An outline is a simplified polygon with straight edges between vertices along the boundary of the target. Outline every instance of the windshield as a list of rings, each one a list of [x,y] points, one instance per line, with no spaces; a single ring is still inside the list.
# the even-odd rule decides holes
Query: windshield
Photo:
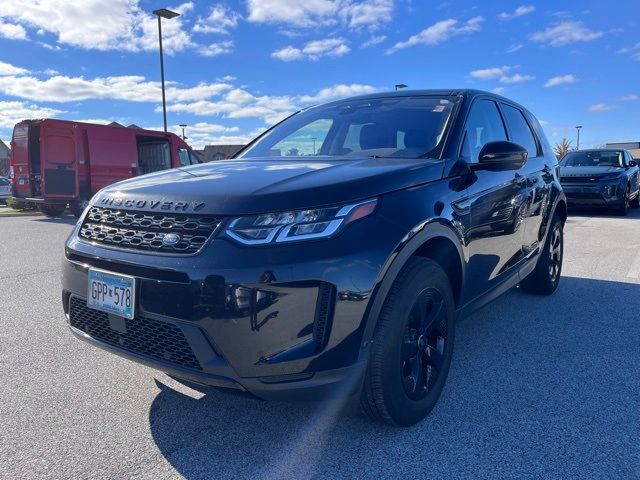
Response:
[[[454,104],[448,98],[430,97],[392,97],[346,101],[313,108],[294,115],[268,132],[240,156],[246,158],[265,156],[307,157],[314,156],[359,156],[417,158],[427,156],[436,148],[442,139]]]
[[[623,151],[582,151],[569,153],[561,160],[561,166],[565,166],[576,167],[580,166],[593,167],[621,167],[624,165],[623,160]]]
[[[0,186],[3,186],[10,185],[10,181],[4,178],[0,177]]]

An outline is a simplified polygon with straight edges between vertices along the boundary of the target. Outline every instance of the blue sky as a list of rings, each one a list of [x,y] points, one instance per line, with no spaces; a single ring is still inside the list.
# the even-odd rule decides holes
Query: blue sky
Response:
[[[188,123],[187,136],[197,149],[208,143],[244,143],[277,120],[303,106],[352,95],[392,89],[395,83],[406,83],[412,88],[476,88],[496,91],[525,105],[541,120],[552,143],[566,136],[575,142],[575,125],[582,124],[581,146],[593,146],[612,141],[640,141],[640,5],[637,0],[511,2],[387,0],[259,0],[212,2],[198,1],[162,4],[141,0],[11,0],[0,9],[0,138],[10,140],[13,123],[25,118],[53,117],[104,122],[113,120],[153,128],[162,127],[156,19],[147,12],[165,6],[180,12],[180,17],[163,22],[169,126],[176,132],[178,123]]]

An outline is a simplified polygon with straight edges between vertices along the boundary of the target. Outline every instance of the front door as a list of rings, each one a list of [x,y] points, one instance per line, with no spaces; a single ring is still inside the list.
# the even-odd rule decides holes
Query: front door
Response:
[[[526,181],[519,172],[512,170],[482,170],[473,168],[468,183],[468,205],[470,216],[469,229],[467,233],[469,262],[465,292],[465,298],[472,299],[496,286],[514,272],[514,267],[522,257],[523,233],[522,229],[524,205],[526,201]],[[462,160],[470,164],[477,163],[480,150],[487,142],[508,140],[504,123],[496,103],[492,100],[479,98],[474,102],[467,118],[463,143],[460,154]]]

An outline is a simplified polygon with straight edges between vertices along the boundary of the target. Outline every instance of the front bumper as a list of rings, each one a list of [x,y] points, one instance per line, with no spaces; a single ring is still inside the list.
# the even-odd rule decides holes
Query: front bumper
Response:
[[[375,214],[365,220],[355,223],[335,238],[274,247],[245,247],[225,238],[215,238],[199,254],[182,256],[150,254],[108,248],[81,241],[73,233],[67,244],[63,273],[63,304],[69,326],[75,335],[100,347],[182,378],[204,384],[241,389],[262,398],[282,400],[315,399],[338,392],[348,392],[358,387],[365,368],[367,356],[362,343],[367,308],[383,265],[402,237],[402,233],[396,225]],[[87,274],[90,267],[136,276],[137,288],[136,318],[130,320],[99,313],[86,307]]]
[[[565,193],[567,199],[567,203],[571,206],[596,207],[614,208],[623,204],[624,200],[624,189],[618,185],[609,183],[593,185],[576,185],[563,183],[562,188]]]

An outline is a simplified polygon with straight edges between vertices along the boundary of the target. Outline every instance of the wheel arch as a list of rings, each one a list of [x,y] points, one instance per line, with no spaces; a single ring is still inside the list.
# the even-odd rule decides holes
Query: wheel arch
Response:
[[[452,287],[457,308],[460,304],[465,274],[465,258],[462,246],[463,241],[460,235],[450,223],[443,219],[434,219],[414,228],[403,240],[388,259],[379,278],[366,314],[366,320],[360,355],[368,355],[368,346],[371,341],[377,320],[389,291],[401,270],[410,259],[417,256],[432,259],[441,265],[449,277]]]

